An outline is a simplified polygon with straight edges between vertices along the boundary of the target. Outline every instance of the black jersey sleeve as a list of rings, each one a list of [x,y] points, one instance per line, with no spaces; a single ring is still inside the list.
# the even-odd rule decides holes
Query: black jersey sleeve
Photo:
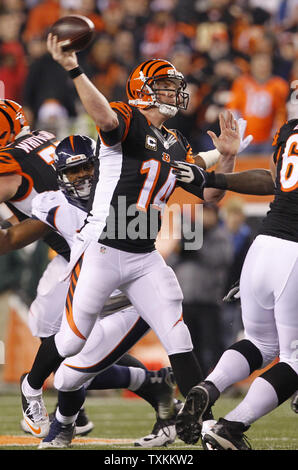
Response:
[[[112,146],[122,141],[126,138],[130,125],[132,117],[132,111],[130,107],[126,104],[122,102],[113,102],[109,104],[117,114],[119,122],[119,126],[111,131],[107,132],[100,130],[100,128],[97,129],[99,133],[101,139],[104,144],[108,146]]]

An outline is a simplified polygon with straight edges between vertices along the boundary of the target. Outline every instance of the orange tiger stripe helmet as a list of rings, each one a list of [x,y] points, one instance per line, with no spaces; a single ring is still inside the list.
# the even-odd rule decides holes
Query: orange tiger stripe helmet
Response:
[[[176,69],[169,61],[161,59],[152,59],[144,62],[137,66],[131,73],[127,81],[126,90],[129,104],[144,109],[151,106],[159,106],[161,113],[164,109],[166,114],[172,115],[172,112],[176,113],[178,109],[187,109],[189,98],[189,94],[184,92],[186,84],[183,74]],[[176,92],[176,105],[167,105],[159,102],[156,92],[155,85],[157,81],[166,79],[173,81],[178,85]]]
[[[30,126],[25,116],[22,108],[19,104],[12,100],[5,99],[0,101],[0,148],[4,147],[15,140],[16,137],[21,131],[25,126]]]

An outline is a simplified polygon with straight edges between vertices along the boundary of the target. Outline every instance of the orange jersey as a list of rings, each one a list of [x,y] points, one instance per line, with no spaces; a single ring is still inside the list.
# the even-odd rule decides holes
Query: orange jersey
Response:
[[[239,112],[243,118],[247,120],[247,125],[246,134],[252,134],[254,138],[254,143],[258,143],[265,142],[271,139],[274,132],[286,118],[286,102],[289,91],[289,87],[286,81],[279,77],[273,77],[263,84],[256,82],[250,75],[244,75],[235,80],[232,87],[232,96],[230,101],[227,106],[228,108]]]

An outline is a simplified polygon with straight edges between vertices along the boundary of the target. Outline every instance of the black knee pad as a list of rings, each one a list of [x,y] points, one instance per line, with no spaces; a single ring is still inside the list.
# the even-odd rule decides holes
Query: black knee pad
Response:
[[[291,397],[293,393],[295,393],[298,388],[298,375],[291,366],[284,362],[279,362],[272,367],[266,371],[260,376],[265,380],[270,383],[276,392],[278,399],[278,403],[279,405]]]
[[[244,356],[248,363],[250,368],[250,374],[256,370],[261,368],[263,363],[263,358],[261,353],[259,349],[250,341],[246,339],[244,339],[234,344],[227,349],[237,350],[235,351],[237,351]]]

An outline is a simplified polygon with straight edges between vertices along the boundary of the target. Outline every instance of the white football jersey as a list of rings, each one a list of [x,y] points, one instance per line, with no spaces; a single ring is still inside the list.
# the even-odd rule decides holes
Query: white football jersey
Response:
[[[66,241],[71,249],[77,234],[84,224],[87,214],[84,210],[70,203],[61,190],[56,191],[47,191],[39,194],[32,200],[32,216],[47,224],[61,235]],[[112,313],[130,305],[130,303],[126,296],[118,290],[115,290],[106,302],[101,316]]]
[[[83,225],[87,214],[85,211],[75,206],[68,201],[62,191],[58,190],[59,191],[47,191],[39,194],[33,199],[32,206],[32,213],[33,217],[38,219],[47,224],[61,235],[67,242],[71,249],[76,235]]]

